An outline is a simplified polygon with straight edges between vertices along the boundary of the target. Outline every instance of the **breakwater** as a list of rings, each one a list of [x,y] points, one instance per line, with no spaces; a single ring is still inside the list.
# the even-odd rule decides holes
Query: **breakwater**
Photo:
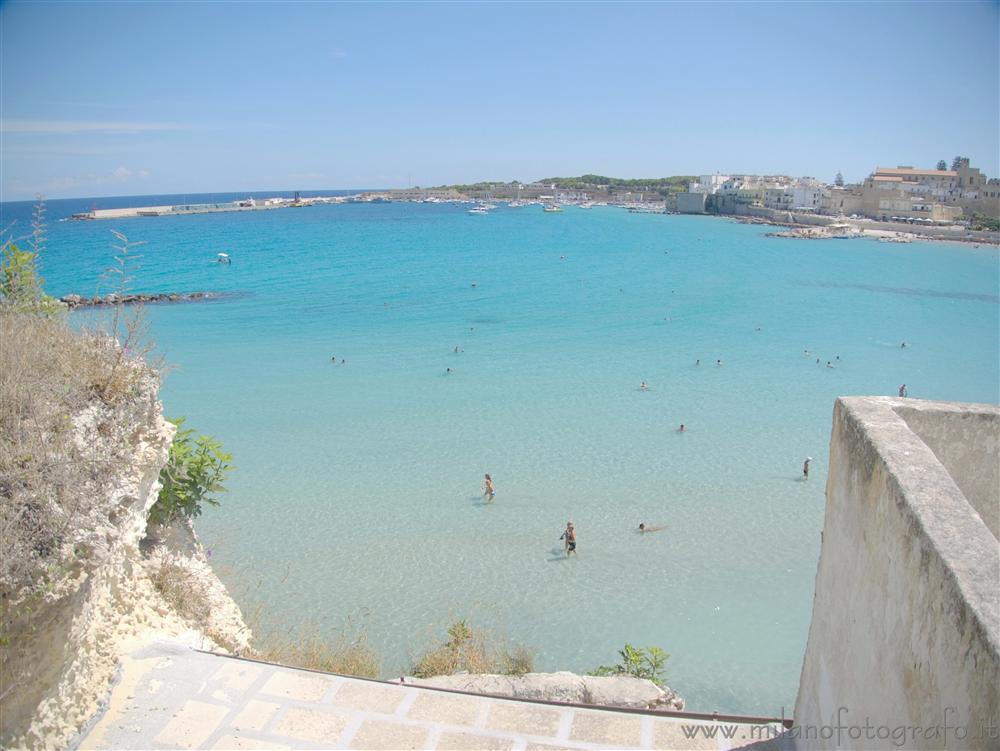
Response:
[[[92,307],[154,303],[166,303],[202,301],[221,297],[221,293],[211,292],[195,292],[191,293],[126,294],[122,295],[114,293],[103,296],[86,297],[73,294],[62,296],[59,300],[71,309],[81,307]]]
[[[212,213],[261,211],[284,208],[299,208],[332,203],[341,203],[354,198],[354,196],[321,196],[309,198],[272,198],[260,200],[252,199],[207,203],[191,203],[100,209],[94,208],[87,211],[73,213],[69,218],[73,220],[90,220],[147,217],[177,216]]]

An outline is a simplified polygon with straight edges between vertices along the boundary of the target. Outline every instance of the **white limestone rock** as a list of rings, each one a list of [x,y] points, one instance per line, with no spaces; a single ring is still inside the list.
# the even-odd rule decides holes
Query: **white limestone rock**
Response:
[[[603,677],[591,676],[580,676],[570,672],[561,671],[554,673],[530,673],[523,676],[512,676],[488,674],[439,676],[421,679],[410,677],[404,679],[406,683],[521,699],[645,709],[680,711],[684,708],[684,700],[669,688],[661,688],[651,681],[624,675]]]

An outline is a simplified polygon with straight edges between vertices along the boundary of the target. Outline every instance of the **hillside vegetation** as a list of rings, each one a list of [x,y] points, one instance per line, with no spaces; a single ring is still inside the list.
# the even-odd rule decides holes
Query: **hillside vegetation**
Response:
[[[598,191],[613,193],[626,191],[658,194],[662,196],[686,191],[688,184],[696,179],[694,176],[675,176],[659,178],[647,178],[627,179],[590,174],[577,177],[551,177],[538,180],[539,184],[552,185],[561,190]],[[515,192],[519,183],[515,181],[508,182],[494,181],[444,186],[438,186],[442,189],[449,188],[465,193],[504,189],[512,193]]]
[[[672,193],[685,192],[689,183],[697,178],[693,176],[677,176],[658,178],[648,178],[626,179],[589,174],[578,177],[558,177],[544,178],[538,182],[546,184],[554,184],[557,188],[569,190],[602,190],[608,192],[654,192],[665,196]]]

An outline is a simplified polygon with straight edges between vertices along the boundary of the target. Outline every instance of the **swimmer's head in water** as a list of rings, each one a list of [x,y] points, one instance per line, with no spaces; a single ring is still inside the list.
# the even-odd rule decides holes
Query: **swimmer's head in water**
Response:
[[[645,527],[644,523],[640,523],[639,526],[639,530],[644,530],[645,528]]]

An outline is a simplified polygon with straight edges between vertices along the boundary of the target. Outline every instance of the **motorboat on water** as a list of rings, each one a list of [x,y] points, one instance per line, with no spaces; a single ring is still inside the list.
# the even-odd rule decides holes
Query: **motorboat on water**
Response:
[[[555,204],[549,204],[543,206],[543,211],[549,213],[563,212],[563,209],[561,207]]]
[[[229,254],[220,251],[217,255],[217,263],[224,264],[231,264],[231,258]]]

